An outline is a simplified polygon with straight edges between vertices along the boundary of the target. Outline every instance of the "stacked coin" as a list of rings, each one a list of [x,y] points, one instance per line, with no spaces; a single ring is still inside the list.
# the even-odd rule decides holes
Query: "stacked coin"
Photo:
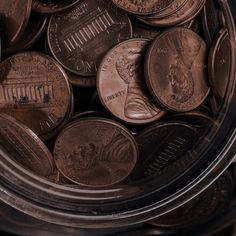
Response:
[[[176,177],[192,163],[186,161],[196,154],[195,147],[202,140],[209,129],[218,127],[214,116],[220,108],[227,90],[229,73],[232,60],[227,52],[232,49],[224,19],[217,1],[209,0],[157,0],[153,1],[135,0],[68,0],[64,1],[48,0],[1,0],[0,5],[1,47],[2,61],[0,65],[0,117],[2,121],[0,127],[0,145],[16,161],[27,169],[59,184],[70,184],[85,188],[99,188],[121,183],[129,183],[146,180],[155,177],[162,184]],[[214,25],[210,16],[214,17]],[[212,101],[216,101],[214,107]]]

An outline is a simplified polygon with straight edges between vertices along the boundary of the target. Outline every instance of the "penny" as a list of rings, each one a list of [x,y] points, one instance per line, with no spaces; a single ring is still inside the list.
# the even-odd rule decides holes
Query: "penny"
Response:
[[[176,122],[164,122],[153,125],[146,128],[138,134],[136,138],[139,148],[139,159],[135,169],[133,172],[132,179],[135,180],[140,180],[149,177],[158,176],[155,178],[161,178],[162,174],[164,173],[166,168],[171,166],[177,161],[182,158],[184,154],[188,151],[192,149],[195,143],[199,137],[198,133],[196,129],[185,123],[181,122]]]
[[[220,20],[220,12],[218,2],[214,0],[207,0],[205,5],[203,9],[202,18],[203,34],[204,32],[205,39],[209,46],[213,41],[213,40],[219,31],[221,27]]]
[[[132,36],[132,27],[128,16],[109,1],[99,0],[89,0],[87,1],[83,1],[74,8],[66,12],[54,15],[50,20],[48,28],[48,44],[53,55],[60,63],[64,67],[72,73],[84,76],[95,76],[100,62],[103,57],[109,49],[118,43]]]
[[[40,15],[32,13],[30,16],[29,21],[27,25],[23,35],[11,46],[8,48],[6,48],[2,51],[5,53],[10,53],[18,51],[25,50],[29,48],[39,39],[43,32],[45,28],[47,20],[47,17]]]
[[[53,171],[54,166],[53,165],[53,159],[51,154],[47,148],[44,144],[30,129],[16,121],[15,119],[5,114],[0,113],[0,144],[1,150],[5,150],[12,159],[23,166],[25,168],[40,176],[49,176]]]
[[[86,109],[83,110],[78,112],[74,114],[71,120],[71,121],[75,121],[82,118],[91,117],[102,117],[106,118],[107,117],[107,113],[96,110]]]
[[[173,28],[164,32],[154,40],[147,54],[145,62],[145,67],[146,79],[149,90],[153,96],[162,106],[171,111],[178,112],[184,112],[192,110],[198,107],[206,98],[209,92],[209,87],[207,81],[207,76],[206,69],[208,49],[204,41],[194,32],[188,29],[182,28]]]
[[[145,0],[112,0],[113,3],[116,4],[116,5],[129,13],[140,15],[146,15],[153,14],[162,11],[171,6],[170,5],[175,1],[173,0],[153,0],[149,1]]]
[[[164,115],[165,111],[161,109],[156,105],[153,102],[146,89],[143,67],[145,54],[149,41],[145,39],[130,39],[119,44],[110,50],[103,59],[100,65],[97,77],[97,88],[100,99],[106,108],[116,117],[123,121],[134,124],[144,124],[155,121]]]
[[[208,131],[209,133],[209,129],[213,127],[218,128],[216,123],[211,117],[206,114],[205,114],[202,112],[195,111],[191,112],[178,114],[175,114],[171,115],[165,119],[170,120],[181,121],[189,124],[196,129],[201,137],[205,137],[204,136]]]
[[[230,69],[232,65],[232,59],[230,55],[228,52],[232,50],[230,41],[226,27],[225,29],[224,27],[217,35],[210,50],[208,67],[209,73],[209,80],[213,91],[219,98],[223,99],[226,92],[230,74]]]
[[[32,10],[35,12],[43,14],[53,14],[57,12],[63,11],[74,6],[80,2],[82,1],[80,0],[33,0],[32,5]]]
[[[92,76],[93,77],[88,77],[87,75],[87,77],[75,74],[68,72],[67,73],[69,81],[72,85],[86,88],[91,88],[96,86],[96,77]]]
[[[168,227],[168,229],[180,229],[187,228],[192,229],[193,226],[204,224],[212,220],[224,211],[226,210],[233,198],[234,194],[234,183],[231,175],[229,172],[225,172],[224,174],[202,193],[182,206],[173,211],[151,221],[149,223],[159,227]]]
[[[36,52],[26,52],[22,53],[16,54],[8,58],[0,64],[0,73],[1,77],[0,86],[0,111],[8,114],[14,117],[33,130],[38,135],[41,137],[51,132],[63,122],[64,118],[71,108],[71,90],[65,73],[59,65],[51,58],[43,54]]]
[[[138,154],[137,145],[131,134],[122,126],[111,120],[100,118],[85,118],[71,123],[60,133],[55,142],[53,153],[56,165],[59,171],[69,180],[80,185],[95,187],[109,186],[120,182],[128,176],[135,166]]]
[[[3,46],[4,48],[9,46],[16,42],[18,38],[22,35],[27,24],[30,14],[31,10],[31,6],[32,0],[1,0],[0,3],[0,14],[3,15],[3,23],[2,23],[4,35]]]
[[[145,19],[143,18],[138,17],[138,19],[147,24],[158,27],[164,27],[173,26],[179,24],[185,23],[196,17],[200,12],[204,6],[206,0],[197,0],[199,1],[193,0],[188,0],[185,5],[184,5],[175,13],[169,16],[162,18]]]

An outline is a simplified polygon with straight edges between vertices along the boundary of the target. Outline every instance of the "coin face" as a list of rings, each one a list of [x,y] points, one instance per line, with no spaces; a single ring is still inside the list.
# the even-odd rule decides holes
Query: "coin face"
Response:
[[[33,0],[32,5],[32,10],[38,13],[47,14],[52,14],[61,11],[63,11],[71,7],[72,7],[82,1],[80,0],[59,0],[61,1],[55,0]]]
[[[14,117],[33,130],[37,135],[42,136],[48,134],[62,123],[64,118],[71,108],[71,90],[66,76],[61,67],[51,58],[43,54],[36,52],[26,52],[24,53],[16,54],[2,62],[0,65],[0,73],[1,77],[0,86],[0,111],[8,114]]]
[[[121,181],[128,176],[134,167],[137,159],[138,152],[136,143],[131,134],[122,126],[110,120],[99,118],[89,118],[74,122],[73,122],[62,131],[55,142],[54,150],[53,150],[55,162],[58,169],[65,177],[75,183],[86,186],[95,187],[99,187],[112,185]]]
[[[24,30],[27,24],[30,14],[31,10],[31,6],[32,0],[1,0],[0,3],[0,14],[3,15],[3,21],[2,25],[3,27],[4,37],[3,44],[4,42],[4,47],[7,47],[15,42],[20,37]]]
[[[166,31],[155,39],[150,48],[145,61],[146,77],[148,87],[154,98],[167,109],[176,112],[184,112],[192,110],[199,106],[206,98],[209,92],[209,87],[207,81],[206,65],[207,61],[207,55],[208,51],[205,42],[195,33],[189,29],[181,28],[173,28]]]
[[[48,30],[48,43],[51,51],[55,58],[68,70],[76,74],[87,76],[95,76],[97,71],[98,66],[103,56],[111,47],[120,42],[131,37],[132,33],[132,27],[127,15],[116,7],[116,6],[109,1],[99,0],[89,0],[87,1],[83,1],[74,8],[66,12],[59,14],[53,15],[49,23]]]
[[[232,200],[234,195],[234,183],[231,175],[229,172],[225,172],[222,176],[203,192],[201,194],[182,206],[173,211],[151,221],[150,223],[160,227],[168,227],[168,229],[192,228],[194,226],[203,224],[212,220],[228,207]]]
[[[123,42],[111,49],[104,58],[100,66],[97,77],[97,87],[99,96],[105,107],[114,115],[118,118],[126,122],[134,124],[144,124],[158,119],[166,113],[156,105],[153,102],[146,89],[143,67],[145,54],[148,44],[148,40],[144,39],[132,39]]]
[[[206,0],[188,0],[180,9],[173,14],[170,15],[166,17],[160,18],[144,18],[138,17],[138,19],[145,23],[153,26],[162,27],[174,26],[178,24],[182,24],[187,22],[196,17],[200,12],[204,6]]]
[[[147,15],[156,13],[164,10],[171,5],[174,1],[175,0],[112,0],[114,4],[115,4],[119,7],[128,12],[131,13],[139,15]]]
[[[49,176],[53,171],[53,159],[51,154],[47,148],[44,144],[30,129],[16,121],[15,119],[5,114],[0,113],[0,148],[7,151],[8,155],[14,160],[20,164],[27,169],[38,175],[43,176]]]
[[[158,176],[155,178],[160,178],[165,171],[167,169],[177,161],[181,159],[186,152],[192,149],[193,146],[199,137],[198,133],[195,128],[192,127],[186,123],[180,122],[164,122],[160,123],[150,126],[139,133],[136,138],[139,148],[139,160],[134,171],[132,175],[132,179],[139,180],[152,176]],[[172,173],[173,177],[176,173]]]
[[[208,68],[209,70],[209,80],[213,91],[219,98],[223,99],[226,92],[227,87],[229,79],[231,65],[232,63],[232,59],[229,52],[232,50],[230,41],[227,30],[228,29],[224,28],[218,34],[214,42],[210,51],[209,58]]]

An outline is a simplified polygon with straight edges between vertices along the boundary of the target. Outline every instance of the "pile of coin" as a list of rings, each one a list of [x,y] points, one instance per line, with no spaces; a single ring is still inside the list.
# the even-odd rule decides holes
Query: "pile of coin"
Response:
[[[157,0],[153,1],[135,0],[56,0],[0,0],[1,49],[0,78],[0,147],[4,150],[16,161],[28,170],[59,184],[68,184],[82,187],[97,188],[143,180],[154,176],[158,179],[164,173],[169,172],[170,179],[175,177],[176,162],[180,160],[179,169],[187,163],[181,163],[181,158],[192,150],[204,136],[208,129],[217,126],[214,120],[226,93],[231,62],[230,54],[231,46],[223,15],[217,2],[213,0]]]

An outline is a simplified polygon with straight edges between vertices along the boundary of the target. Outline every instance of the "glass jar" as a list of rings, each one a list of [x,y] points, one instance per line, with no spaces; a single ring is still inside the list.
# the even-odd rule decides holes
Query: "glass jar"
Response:
[[[49,232],[66,235],[72,235],[78,232],[85,232],[79,228],[86,228],[91,230],[85,231],[90,235],[95,235],[95,231],[99,236],[99,231],[92,230],[92,228],[109,228],[130,226],[147,221],[164,214],[174,209],[188,201],[201,192],[223,173],[234,159],[235,152],[236,128],[236,92],[235,88],[236,74],[236,35],[235,31],[236,13],[236,0],[219,0],[228,30],[231,46],[230,55],[232,59],[232,64],[230,69],[229,80],[226,95],[218,111],[215,121],[215,125],[208,131],[206,135],[196,147],[194,151],[194,155],[187,154],[180,160],[186,163],[185,169],[180,171],[176,171],[176,176],[165,176],[166,183],[161,183],[156,179],[147,179],[143,181],[135,182],[129,182],[109,188],[99,190],[75,188],[70,186],[63,186],[50,182],[31,173],[23,168],[11,159],[8,152],[1,148],[0,153],[0,198],[3,210],[1,228],[19,234],[26,234],[26,231],[32,234],[36,235],[43,232]]]

